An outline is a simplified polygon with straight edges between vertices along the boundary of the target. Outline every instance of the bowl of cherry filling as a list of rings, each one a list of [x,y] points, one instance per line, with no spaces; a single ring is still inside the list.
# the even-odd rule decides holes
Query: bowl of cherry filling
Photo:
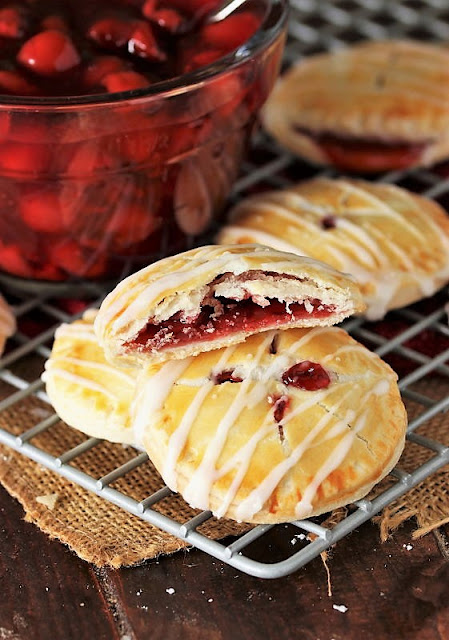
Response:
[[[184,250],[219,217],[243,158],[259,112],[276,79],[283,48],[288,7],[287,0],[250,0],[221,22],[208,21],[208,12],[221,3],[214,0],[67,0],[63,4],[57,0],[11,0],[0,7],[0,275],[5,284],[26,288],[47,287],[56,292],[86,281],[113,280],[167,254]]]

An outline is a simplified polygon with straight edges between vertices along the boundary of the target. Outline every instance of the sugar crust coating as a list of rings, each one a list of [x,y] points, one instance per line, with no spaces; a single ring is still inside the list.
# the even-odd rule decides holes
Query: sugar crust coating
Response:
[[[343,330],[332,327],[267,332],[251,336],[245,343],[201,354],[194,358],[151,366],[142,371],[134,408],[135,437],[144,447],[166,483],[194,507],[212,510],[216,515],[254,523],[284,522],[319,514],[361,498],[395,466],[403,448],[407,419],[396,381],[396,374],[376,355],[355,341]],[[310,391],[283,384],[283,372],[302,360],[322,364],[330,378],[329,387]],[[279,398],[286,398],[285,411],[275,416]]]

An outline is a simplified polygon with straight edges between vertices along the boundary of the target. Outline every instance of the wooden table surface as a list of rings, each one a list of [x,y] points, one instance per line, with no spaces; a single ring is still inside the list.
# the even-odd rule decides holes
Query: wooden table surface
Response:
[[[196,550],[178,553],[136,568],[116,570],[96,569],[78,558],[67,548],[24,521],[22,507],[0,488],[1,525],[0,530],[0,640],[139,640],[148,638],[152,640],[209,640],[261,638],[314,640],[381,639],[402,640],[449,640],[449,530],[442,529],[419,540],[411,540],[412,524],[406,524],[387,542],[381,545],[377,526],[369,522],[336,545],[329,561],[333,594],[328,597],[326,571],[320,558],[292,575],[271,581],[250,577]]]

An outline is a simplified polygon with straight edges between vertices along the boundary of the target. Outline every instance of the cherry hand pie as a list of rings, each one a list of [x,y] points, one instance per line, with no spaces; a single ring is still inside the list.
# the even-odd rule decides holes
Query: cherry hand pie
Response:
[[[150,366],[142,370],[134,406],[135,441],[143,445],[164,480],[172,490],[179,491],[187,502],[194,507],[213,511],[216,516],[257,523],[286,522],[319,514],[361,498],[393,468],[403,449],[406,425],[406,414],[396,382],[396,374],[376,355],[355,341],[343,330],[333,327],[317,327],[310,329],[273,330],[250,336],[245,342],[188,358]]]
[[[367,42],[345,49],[304,59],[281,78],[265,106],[263,118],[266,129],[287,148],[316,164],[333,165],[344,171],[369,172],[401,169],[414,166],[428,166],[449,157],[449,49],[419,42],[398,40]]]
[[[351,278],[318,261],[258,245],[206,246],[164,259],[149,266],[124,280],[110,293],[102,304],[95,323],[95,331],[107,357],[116,363],[146,364],[181,358],[241,342],[252,334],[270,329],[335,324],[351,314],[362,311],[364,306],[358,287]]]
[[[372,320],[382,318],[388,310],[401,307],[433,294],[449,280],[449,216],[434,202],[392,185],[350,180],[315,179],[287,189],[256,195],[240,202],[231,212],[229,222],[219,233],[218,243],[237,243],[260,242],[280,250],[293,251],[321,260],[342,271],[351,273],[359,283],[367,308],[365,315]]]
[[[121,443],[133,444],[133,434],[131,426],[129,408],[134,395],[137,371],[127,368],[115,367],[106,361],[103,350],[99,345],[93,330],[93,324],[97,311],[90,310],[85,313],[82,319],[69,324],[63,324],[57,329],[51,355],[45,366],[44,379],[48,396],[58,415],[69,425],[91,436]]]

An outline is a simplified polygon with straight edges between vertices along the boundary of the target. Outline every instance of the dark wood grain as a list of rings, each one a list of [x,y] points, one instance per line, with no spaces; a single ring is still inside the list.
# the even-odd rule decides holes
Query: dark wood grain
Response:
[[[449,563],[442,557],[435,539],[432,535],[418,541],[411,541],[411,525],[405,526],[388,543],[380,544],[376,525],[368,524],[337,545],[329,562],[334,595],[328,597],[326,573],[320,558],[293,575],[273,581],[265,581],[245,575],[196,551],[181,554],[138,568],[109,572],[109,577],[120,594],[124,609],[137,638],[145,638],[149,628],[154,639],[190,638],[194,639],[298,638],[314,640],[341,640],[351,638],[446,640],[449,636]],[[272,546],[285,544],[274,536]],[[333,605],[348,607],[345,612],[335,609]],[[165,589],[176,589],[171,596]]]
[[[0,640],[81,640],[93,638],[97,640],[114,640],[120,638],[113,614],[104,597],[96,576],[91,567],[79,559],[59,542],[52,541],[34,526],[23,521],[23,509],[0,487],[0,581],[1,587],[0,610]]]
[[[449,636],[449,557],[445,551],[447,530],[441,529],[438,540],[433,534],[415,542],[411,538],[412,525],[406,525],[385,544],[379,543],[378,528],[372,524],[365,525],[337,545],[329,562],[334,594],[328,597],[326,571],[319,558],[291,576],[271,581],[250,577],[198,551],[184,552],[130,569],[114,570],[95,570],[57,542],[50,540],[33,526],[24,522],[22,508],[0,489],[1,532],[0,575],[2,586],[0,604],[0,640],[95,639],[160,640],[235,640],[251,638],[321,640],[371,639],[382,640],[447,640]],[[272,556],[280,556],[291,543],[290,530],[272,533],[269,543]],[[253,552],[256,557],[266,555],[266,546],[256,542]],[[334,605],[347,607],[346,611],[335,610]]]

